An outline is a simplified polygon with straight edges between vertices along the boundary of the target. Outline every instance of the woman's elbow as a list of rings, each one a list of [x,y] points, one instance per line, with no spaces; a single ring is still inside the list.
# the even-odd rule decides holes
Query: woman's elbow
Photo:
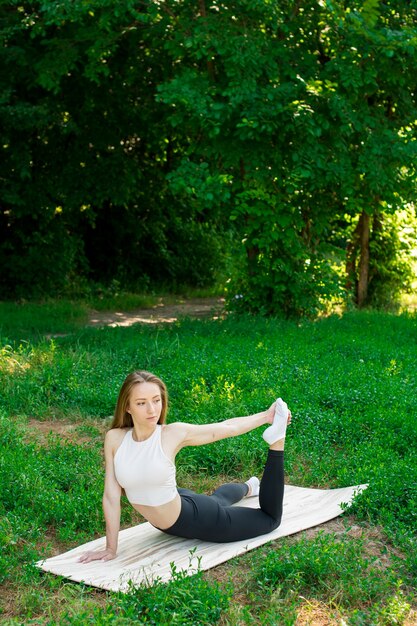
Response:
[[[221,439],[228,438],[236,437],[240,435],[242,433],[241,432],[238,426],[234,424],[227,424],[226,427],[222,433]]]
[[[107,506],[112,508],[116,507],[120,507],[121,495],[121,493],[115,494],[111,494],[104,492],[102,500],[103,506],[103,507]]]

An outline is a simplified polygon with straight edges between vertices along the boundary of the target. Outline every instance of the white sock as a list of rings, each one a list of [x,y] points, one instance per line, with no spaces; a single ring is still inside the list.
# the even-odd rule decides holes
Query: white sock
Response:
[[[248,493],[246,497],[249,497],[258,496],[259,492],[260,483],[259,479],[255,476],[254,476],[250,478],[250,479],[246,481],[246,483],[249,487],[249,489]]]
[[[288,407],[286,403],[279,397],[276,402],[276,408],[274,418],[272,425],[265,430],[263,434],[264,440],[270,445],[281,439],[285,438],[286,431],[288,418]]]

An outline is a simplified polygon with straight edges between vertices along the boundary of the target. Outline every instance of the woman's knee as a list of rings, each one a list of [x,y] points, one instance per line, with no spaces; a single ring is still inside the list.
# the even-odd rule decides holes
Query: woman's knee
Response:
[[[279,527],[281,523],[282,516],[281,514],[277,517],[271,517],[271,531],[275,530]]]

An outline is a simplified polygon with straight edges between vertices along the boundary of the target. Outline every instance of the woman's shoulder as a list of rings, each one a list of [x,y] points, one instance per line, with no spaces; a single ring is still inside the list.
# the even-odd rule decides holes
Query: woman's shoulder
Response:
[[[177,432],[184,429],[188,424],[181,422],[171,422],[173,423],[166,424],[162,424],[161,427],[161,431],[166,433],[173,432]]]
[[[107,443],[111,446],[120,444],[126,434],[130,429],[128,428],[113,428],[106,432],[105,439],[105,443]]]
[[[183,439],[187,431],[188,424],[183,422],[175,422],[167,424],[162,424],[161,431],[164,438],[173,439],[178,442]]]

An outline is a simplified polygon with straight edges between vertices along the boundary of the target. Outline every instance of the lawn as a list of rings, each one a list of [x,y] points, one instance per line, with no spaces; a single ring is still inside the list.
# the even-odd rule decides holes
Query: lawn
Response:
[[[0,324],[0,461],[1,467],[0,498],[0,621],[4,624],[155,624],[286,625],[329,624],[366,625],[417,624],[417,542],[415,534],[417,523],[417,376],[416,359],[417,315],[363,312],[299,322],[253,317],[231,317],[221,320],[184,320],[168,325],[94,329],[84,328],[85,307],[57,310],[50,322],[41,307],[29,313],[22,304]],[[353,509],[334,522],[266,546],[205,573],[188,578],[178,573],[171,584],[158,584],[150,590],[138,589],[127,595],[102,592],[38,572],[33,562],[104,534],[101,501],[103,482],[102,440],[121,383],[128,371],[144,367],[164,378],[170,391],[170,420],[208,422],[258,411],[268,406],[280,394],[294,413],[286,448],[286,482],[309,487],[338,487],[368,482],[370,488],[358,497]],[[209,491],[225,479],[243,479],[261,471],[265,448],[260,429],[241,437],[183,451],[178,455],[178,479],[181,486]],[[126,504],[122,510],[122,527],[140,522],[140,518]],[[69,333],[52,339],[49,333]]]

